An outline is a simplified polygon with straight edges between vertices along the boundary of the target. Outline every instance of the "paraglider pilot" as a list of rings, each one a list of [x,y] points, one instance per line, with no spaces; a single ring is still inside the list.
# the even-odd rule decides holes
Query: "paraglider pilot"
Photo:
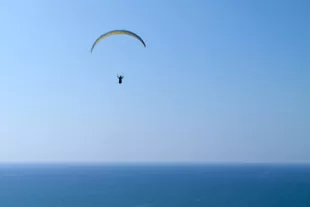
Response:
[[[118,74],[117,76],[119,80],[119,84],[122,84],[122,79],[125,77],[121,75],[119,76]]]

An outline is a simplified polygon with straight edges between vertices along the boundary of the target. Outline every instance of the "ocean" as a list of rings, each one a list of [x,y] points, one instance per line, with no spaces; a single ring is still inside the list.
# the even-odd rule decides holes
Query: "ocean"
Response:
[[[310,165],[272,165],[236,164],[168,165],[108,164],[0,164],[0,207],[310,207]]]

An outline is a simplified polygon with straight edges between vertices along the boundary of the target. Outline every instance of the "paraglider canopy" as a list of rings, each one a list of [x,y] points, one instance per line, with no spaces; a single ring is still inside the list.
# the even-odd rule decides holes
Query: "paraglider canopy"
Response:
[[[144,46],[145,48],[146,46],[146,45],[142,38],[136,34],[130,31],[126,30],[114,30],[110,31],[102,35],[98,38],[96,40],[93,44],[91,49],[91,53],[92,52],[94,48],[100,41],[109,36],[120,34],[128,35],[133,37],[139,40]]]

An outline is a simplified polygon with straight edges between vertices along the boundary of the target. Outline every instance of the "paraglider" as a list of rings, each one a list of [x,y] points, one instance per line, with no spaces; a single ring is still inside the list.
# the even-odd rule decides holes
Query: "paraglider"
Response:
[[[122,84],[122,79],[125,77],[121,75],[119,75],[121,76],[117,75],[117,77],[119,80],[119,84]]]
[[[140,41],[143,45],[145,48],[146,46],[146,45],[143,39],[139,36],[133,32],[126,30],[112,30],[99,36],[93,44],[91,48],[91,53],[92,53],[95,47],[99,42],[105,38],[113,35],[117,35],[121,34],[130,36],[135,38]],[[118,76],[117,74],[117,76],[119,79],[119,84],[121,84],[124,77],[125,76]]]

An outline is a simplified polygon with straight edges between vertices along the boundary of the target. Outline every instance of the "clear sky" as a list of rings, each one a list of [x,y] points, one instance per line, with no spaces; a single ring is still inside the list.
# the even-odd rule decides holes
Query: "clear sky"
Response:
[[[85,162],[247,162],[310,162],[310,2],[306,0],[140,0],[30,0],[0,1],[0,58],[0,162],[66,162],[70,161]],[[104,40],[90,53],[91,45],[98,36],[112,29],[126,29],[134,31],[146,41],[146,49],[136,39],[126,36],[113,36]],[[125,74],[123,85],[119,85],[116,76],[118,72]]]

